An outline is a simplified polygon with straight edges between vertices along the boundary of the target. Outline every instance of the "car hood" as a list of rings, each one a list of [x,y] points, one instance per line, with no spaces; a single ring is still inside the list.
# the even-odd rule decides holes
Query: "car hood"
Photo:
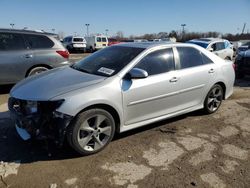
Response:
[[[49,100],[52,98],[71,91],[89,86],[103,81],[106,77],[84,73],[74,69],[68,66],[63,67],[44,72],[38,75],[27,78],[20,82],[14,86],[10,93],[11,96],[19,99],[40,101]]]

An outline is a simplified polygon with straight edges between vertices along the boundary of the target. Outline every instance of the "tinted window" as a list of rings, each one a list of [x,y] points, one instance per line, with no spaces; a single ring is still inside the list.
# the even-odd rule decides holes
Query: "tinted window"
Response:
[[[180,63],[180,68],[182,69],[192,67],[198,66],[203,64],[203,60],[200,51],[197,50],[197,49],[190,47],[177,47],[178,53],[179,53]]]
[[[225,49],[225,43],[223,42],[220,42],[213,44],[212,47],[214,51],[217,51]]]
[[[106,38],[102,38],[102,42],[107,42],[107,39]]]
[[[165,49],[156,51],[149,54],[140,61],[136,66],[136,68],[139,68],[147,71],[149,75],[153,75],[162,73],[170,71],[175,69],[175,65],[173,55],[172,49],[170,47],[169,49]]]
[[[202,57],[203,63],[204,64],[209,64],[214,62],[208,57],[202,53],[200,53]]]
[[[24,41],[22,35],[18,34],[6,33],[0,33],[0,50],[18,50],[25,49],[25,46]]]
[[[53,47],[54,45],[54,44],[48,37],[41,35],[25,35],[26,38],[30,47],[33,49],[49,48]]]
[[[98,36],[96,40],[98,41],[96,42],[101,42],[101,38],[99,37]]]
[[[80,71],[85,72],[92,74],[100,75],[108,77],[113,75],[120,71],[122,69],[132,60],[140,53],[145,49],[143,48],[122,47],[120,46],[112,46],[99,51],[98,51],[77,63],[71,67]]]
[[[83,42],[83,38],[74,38],[73,41],[76,42]]]

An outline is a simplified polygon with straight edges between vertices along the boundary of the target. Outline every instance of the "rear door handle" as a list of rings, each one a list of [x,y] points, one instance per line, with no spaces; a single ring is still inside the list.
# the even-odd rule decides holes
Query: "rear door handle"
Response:
[[[173,77],[173,78],[168,81],[170,82],[177,82],[179,79],[177,77]]]
[[[32,58],[34,56],[31,54],[27,54],[23,57],[28,58]]]
[[[214,73],[215,71],[213,68],[209,70],[208,73]]]

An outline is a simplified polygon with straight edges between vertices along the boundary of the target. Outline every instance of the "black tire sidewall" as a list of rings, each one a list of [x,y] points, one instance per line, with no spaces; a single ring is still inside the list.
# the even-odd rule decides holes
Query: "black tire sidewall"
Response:
[[[76,117],[70,125],[67,134],[67,138],[70,145],[75,150],[82,155],[90,155],[98,152],[104,149],[110,142],[113,138],[115,131],[115,123],[114,119],[110,113],[105,110],[101,109],[91,109],[86,111],[85,111],[77,115]],[[81,125],[85,120],[92,116],[96,115],[97,114],[101,114],[106,116],[111,126],[112,132],[110,137],[106,144],[101,148],[97,150],[93,151],[88,151],[83,149],[79,144],[77,139],[78,135],[78,132]]]

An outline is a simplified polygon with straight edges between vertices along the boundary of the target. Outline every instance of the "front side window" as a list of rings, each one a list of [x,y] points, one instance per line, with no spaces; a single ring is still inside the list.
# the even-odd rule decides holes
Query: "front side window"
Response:
[[[154,75],[162,73],[168,72],[175,69],[175,64],[173,54],[173,52],[171,48],[167,48],[169,49],[164,49],[153,52],[149,54],[140,61],[135,67],[138,68],[142,69],[148,72],[149,75]]]
[[[97,42],[101,42],[101,37],[98,37],[96,38]]]
[[[25,35],[25,37],[28,42],[29,46],[33,49],[51,48],[55,45],[54,44],[48,37],[41,35]]]
[[[180,68],[183,69],[198,66],[203,64],[203,60],[200,51],[194,48],[190,47],[177,47],[178,52],[179,54],[180,64]]]
[[[0,33],[0,50],[6,50],[4,51],[13,50],[19,50],[26,49],[25,45],[24,40],[21,34],[9,33]]]
[[[143,48],[124,47],[120,46],[112,46],[99,51],[98,51],[91,55],[85,58],[79,62],[71,66],[74,69],[91,74],[99,75],[107,77],[112,76],[119,72],[121,70],[129,63],[139,54],[145,49]]]

